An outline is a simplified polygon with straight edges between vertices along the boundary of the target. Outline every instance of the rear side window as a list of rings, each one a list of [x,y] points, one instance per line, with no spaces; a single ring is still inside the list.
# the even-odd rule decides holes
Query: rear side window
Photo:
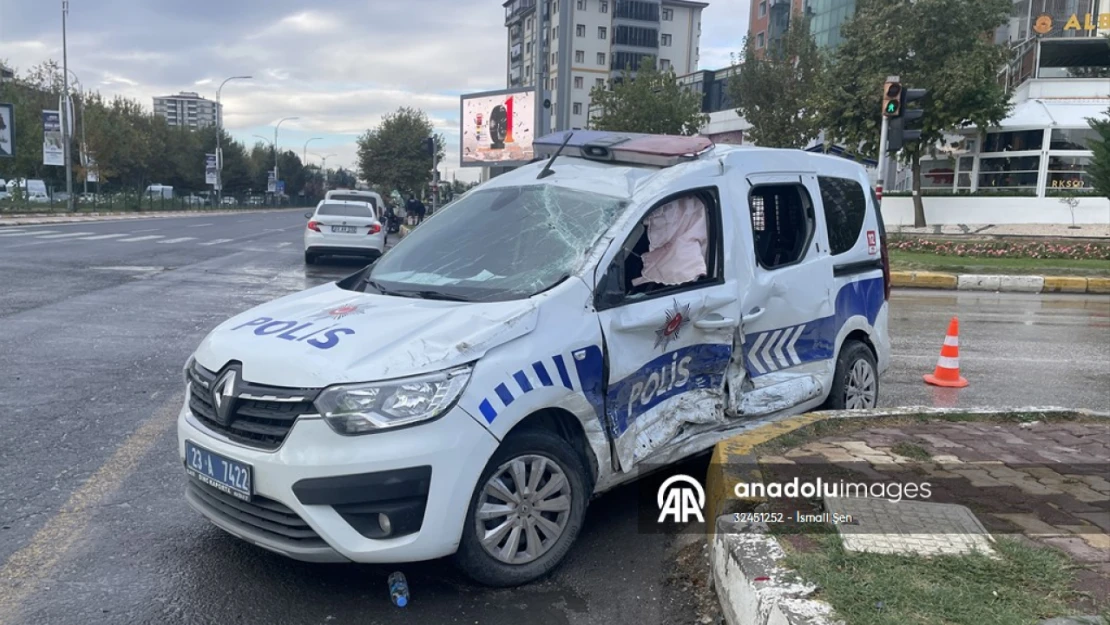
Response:
[[[860,236],[866,213],[866,201],[863,187],[854,180],[844,178],[820,176],[818,180],[825,214],[831,251],[832,256],[845,253],[854,247]]]
[[[803,259],[814,232],[813,204],[805,188],[798,184],[767,184],[753,187],[749,199],[757,262],[766,269],[773,269],[798,263]]]
[[[368,205],[352,204],[324,204],[319,207],[317,214],[324,216],[368,217],[374,217],[373,211]]]
[[[341,201],[347,201],[366,202],[375,208],[377,208],[377,200],[372,196],[350,195],[333,195],[330,199]]]

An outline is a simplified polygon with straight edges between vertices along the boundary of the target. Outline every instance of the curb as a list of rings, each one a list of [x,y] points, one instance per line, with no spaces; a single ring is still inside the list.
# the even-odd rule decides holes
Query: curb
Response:
[[[1110,278],[1094,277],[1006,275],[974,274],[954,274],[925,271],[891,271],[891,287],[900,288],[916,288],[994,292],[1033,293],[1071,293],[1110,294]]]
[[[734,522],[732,513],[758,504],[759,499],[740,500],[733,495],[732,486],[739,482],[763,481],[757,463],[757,447],[812,424],[833,419],[877,419],[901,416],[963,414],[988,416],[1018,413],[1038,413],[1046,417],[1072,415],[1110,419],[1110,412],[1057,407],[977,408],[939,408],[911,406],[902,408],[813,412],[775,421],[755,424],[747,431],[720,442],[714,447],[706,479],[706,497],[705,518],[715,520],[707,526],[712,578],[726,622],[730,625],[832,625],[831,610],[826,604],[808,598],[813,592],[814,586],[797,582],[778,562],[786,556],[777,541],[766,533],[766,525]]]
[[[735,523],[729,514],[715,519],[716,534],[711,544],[710,562],[712,583],[719,597],[724,619],[728,625],[828,625],[841,622],[832,620],[832,607],[826,603],[808,598],[818,589],[816,585],[796,580],[794,575],[780,564],[786,554],[776,539],[766,534],[766,525]]]
[[[210,216],[240,214],[259,214],[300,210],[296,208],[284,208],[282,209],[247,209],[233,210],[142,212],[108,213],[95,212],[75,214],[58,215],[54,214],[27,214],[5,217],[0,215],[0,228],[10,226],[38,225],[139,219]]]

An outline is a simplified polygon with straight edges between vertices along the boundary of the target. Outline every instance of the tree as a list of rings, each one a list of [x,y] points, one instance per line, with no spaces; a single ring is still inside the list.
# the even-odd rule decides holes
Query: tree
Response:
[[[702,95],[680,85],[672,68],[662,71],[658,69],[654,58],[649,56],[642,59],[637,68],[626,66],[620,79],[614,81],[610,88],[595,85],[590,94],[592,110],[597,112],[590,122],[590,129],[626,132],[681,135],[695,135],[708,121],[708,116],[702,113]]]
[[[761,146],[787,148],[805,148],[810,140],[818,136],[820,127],[816,98],[818,79],[824,68],[824,59],[810,33],[809,19],[797,12],[791,19],[788,31],[780,41],[773,42],[762,56],[750,36],[744,39],[743,61],[738,72],[728,83],[729,95],[739,115],[753,126],[748,132],[754,143]]]
[[[916,227],[924,227],[925,219],[920,193],[920,157],[944,141],[944,133],[971,126],[983,129],[995,126],[1010,112],[1010,94],[997,78],[998,70],[1010,59],[1007,46],[994,44],[993,32],[1009,20],[1012,0],[918,0],[908,3],[903,0],[860,0],[854,18],[842,27],[842,42],[820,88],[822,125],[831,139],[871,157],[878,155],[882,90],[886,75],[899,75],[904,88],[927,88],[920,142],[907,144],[902,157],[912,164]]]
[[[370,185],[386,189],[396,189],[408,194],[420,194],[432,180],[432,159],[424,150],[424,140],[433,134],[433,125],[424,111],[403,106],[395,112],[385,116],[377,128],[367,131],[357,140],[358,150],[359,175]],[[438,159],[442,162],[445,146],[442,137],[436,136]]]
[[[1098,132],[1099,138],[1093,141],[1091,147],[1094,154],[1092,162],[1087,172],[1092,176],[1094,189],[1099,195],[1110,198],[1110,109],[1107,109],[1107,119],[1090,118],[1088,121],[1093,129]]]

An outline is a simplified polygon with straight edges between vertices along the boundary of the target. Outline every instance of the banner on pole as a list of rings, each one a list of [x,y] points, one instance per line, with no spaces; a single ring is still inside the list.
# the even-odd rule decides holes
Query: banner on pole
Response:
[[[42,110],[44,132],[43,155],[43,164],[49,166],[64,166],[64,151],[60,111]]]
[[[268,172],[267,189],[267,193],[272,193],[276,192],[276,181],[275,176],[273,171]]]
[[[12,104],[6,103],[0,103],[0,157],[12,157],[15,155],[14,132],[14,108]]]
[[[216,185],[217,181],[217,156],[214,154],[206,154],[206,169],[205,174],[206,184],[211,185]]]

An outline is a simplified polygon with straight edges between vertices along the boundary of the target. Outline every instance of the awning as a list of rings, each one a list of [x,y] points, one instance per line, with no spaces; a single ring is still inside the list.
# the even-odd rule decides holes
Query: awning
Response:
[[[1088,118],[1099,118],[1104,116],[1110,104],[1110,99],[1057,100],[1031,99],[1016,105],[1008,117],[1000,123],[999,128],[1044,128],[1048,127],[1069,128],[1082,128],[1089,127]]]

